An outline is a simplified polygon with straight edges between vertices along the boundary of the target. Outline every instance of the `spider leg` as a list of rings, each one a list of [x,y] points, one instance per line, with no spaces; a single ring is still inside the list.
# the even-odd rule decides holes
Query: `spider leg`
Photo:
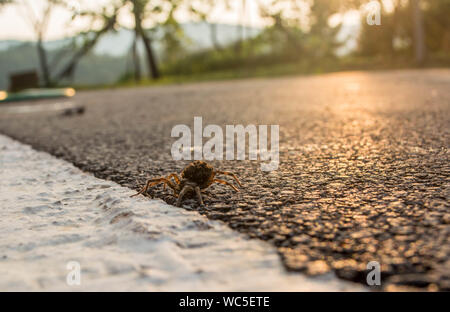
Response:
[[[197,195],[198,200],[201,206],[205,206],[204,205],[201,193],[199,186],[196,186],[195,189],[195,191]]]
[[[239,191],[235,186],[228,182],[223,180],[218,179],[214,179],[213,182],[214,182],[230,186],[232,188],[237,192],[239,192]]]
[[[222,174],[227,175],[233,177],[236,182],[237,182],[240,187],[242,187],[242,184],[241,183],[235,174],[231,172],[225,171],[216,171],[217,174]]]
[[[171,181],[166,178],[162,177],[163,178],[157,178],[148,180],[145,186],[137,193],[129,197],[133,197],[142,194],[146,193],[149,187],[162,183],[169,185],[172,189],[175,189],[175,185]]]
[[[168,175],[167,178],[168,179],[169,179],[173,178],[177,184],[180,184],[180,180],[179,176],[175,173],[172,173]]]
[[[193,187],[189,185],[185,185],[181,191],[178,197],[178,199],[176,205],[179,207],[181,207],[181,203],[183,198],[188,191],[193,190]]]
[[[176,173],[172,173],[170,174],[166,177],[169,181],[172,177],[174,179],[176,184],[180,184],[180,179]],[[167,183],[164,183],[164,187],[163,190],[167,189],[166,188]]]
[[[148,189],[150,187],[164,182],[163,178],[155,178],[157,179],[153,179],[147,180],[146,185],[137,193],[129,197],[132,197],[145,193]]]
[[[169,179],[167,177],[167,181],[166,179],[164,186],[165,185],[167,184],[174,192],[175,193],[177,189],[177,187],[179,183],[175,184]]]

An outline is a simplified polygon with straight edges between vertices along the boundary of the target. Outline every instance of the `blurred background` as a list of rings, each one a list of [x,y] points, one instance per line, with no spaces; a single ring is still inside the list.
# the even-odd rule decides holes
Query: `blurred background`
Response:
[[[38,85],[43,87],[73,86],[81,88],[247,77],[319,73],[344,70],[401,68],[412,67],[446,67],[450,65],[450,0],[387,0],[379,1],[357,0],[111,0],[89,1],[85,0],[0,0],[0,90],[11,90]]]

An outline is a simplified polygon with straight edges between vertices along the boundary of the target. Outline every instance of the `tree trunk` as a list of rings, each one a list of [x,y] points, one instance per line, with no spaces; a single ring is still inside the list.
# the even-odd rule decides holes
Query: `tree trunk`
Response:
[[[95,35],[93,39],[85,44],[81,49],[77,51],[70,61],[59,74],[56,79],[60,80],[67,77],[72,78],[75,70],[75,69],[82,57],[86,54],[92,49],[103,34],[107,32],[114,27],[116,20],[116,16],[112,16],[107,22],[106,25],[102,29],[95,33]]]
[[[134,41],[132,47],[132,53],[134,68],[134,78],[136,82],[139,82],[141,79],[140,60],[139,54],[137,48],[138,48],[137,45],[139,37],[139,35],[137,31],[136,30]]]
[[[239,55],[242,51],[243,43],[245,35],[245,28],[244,24],[245,16],[246,0],[241,0],[242,7],[240,12],[241,14],[241,19],[238,23],[237,28],[237,41],[235,47],[235,53]]]
[[[414,31],[414,38],[415,58],[417,65],[421,65],[424,63],[426,55],[425,39],[425,35],[423,17],[422,11],[420,7],[420,0],[411,0],[411,4],[413,17]]]
[[[136,0],[133,0],[133,13],[135,20],[135,31],[142,37],[146,53],[149,76],[150,79],[158,79],[160,76],[159,71],[157,67],[156,61],[151,45],[151,41],[145,32],[142,27],[142,19],[141,17],[143,12],[141,11],[145,8],[140,8]]]
[[[218,41],[217,34],[217,24],[213,23],[209,23],[210,27],[210,33],[211,41],[214,47],[217,51],[221,51],[222,49],[222,48]]]
[[[160,76],[153,50],[152,49],[151,45],[151,41],[147,36],[141,27],[141,34],[146,52],[147,57],[147,61],[149,68],[149,74],[152,79],[158,79]]]
[[[400,15],[399,17],[400,11],[400,5],[399,1],[395,1],[397,2],[393,2],[394,7],[394,11],[392,17],[392,30],[391,34],[390,51],[389,51],[392,57],[395,55],[395,50],[394,41],[397,36],[401,36],[401,28],[398,26],[400,25],[399,21]]]
[[[37,46],[39,61],[40,63],[41,71],[45,87],[49,87],[51,86],[51,82],[50,77],[48,65],[46,52],[43,46],[42,38],[40,35],[37,42]]]

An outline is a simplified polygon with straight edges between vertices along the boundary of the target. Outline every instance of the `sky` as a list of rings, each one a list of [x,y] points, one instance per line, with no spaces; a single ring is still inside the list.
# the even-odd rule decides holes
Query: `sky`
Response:
[[[32,9],[31,15],[39,16],[39,12],[42,12],[46,1],[44,0],[16,0],[26,5],[7,5],[0,10],[0,40],[12,39],[19,40],[35,40],[35,36],[30,21],[30,11],[25,9],[27,4]],[[267,21],[260,17],[256,0],[246,0],[245,14],[242,14],[242,0],[230,0],[231,8],[227,10],[223,7],[218,7],[212,14],[208,21],[212,22],[230,24],[242,23],[248,26],[257,27],[262,27],[266,25]],[[69,23],[71,19],[71,14],[69,10],[62,8],[56,8],[52,12],[47,30],[45,36],[45,40],[53,40],[71,36],[81,30],[85,29],[88,25],[86,20],[81,19],[77,19]],[[93,1],[85,0],[69,0],[69,4],[76,9],[99,9],[111,0],[97,0]],[[338,21],[343,19],[344,23],[349,24],[359,23],[359,15],[358,11],[347,12],[344,17],[338,16],[333,20]],[[119,18],[120,24],[125,27],[132,27],[134,23],[128,8],[121,11]],[[180,22],[187,22],[193,20],[186,11],[180,10],[177,17]],[[270,0],[258,0],[261,3],[269,3]],[[148,27],[152,25],[143,25]]]
[[[23,8],[26,6],[13,5],[9,5],[0,10],[0,40],[9,39],[32,40],[35,38],[32,28],[28,20],[28,11]],[[57,8],[52,13],[46,35],[46,40],[58,39],[72,35],[87,26],[85,21],[77,20],[72,23],[68,23],[71,18],[71,13],[67,9]],[[235,24],[243,20],[240,8],[241,1],[237,0],[231,0],[231,10],[224,10],[224,8],[218,8],[211,16],[210,21],[231,24]],[[255,0],[249,0],[246,9],[245,24],[258,27],[264,25],[264,21],[258,16],[258,12]],[[111,2],[107,0],[85,1],[87,0],[75,0],[70,2],[74,8],[93,9],[101,8],[106,3]],[[120,24],[126,27],[131,27],[134,25],[132,16],[127,9],[123,9],[119,17]],[[21,2],[26,4],[32,7],[34,13],[41,12],[46,0],[22,0]],[[178,17],[181,22],[192,20],[188,15],[179,12]]]

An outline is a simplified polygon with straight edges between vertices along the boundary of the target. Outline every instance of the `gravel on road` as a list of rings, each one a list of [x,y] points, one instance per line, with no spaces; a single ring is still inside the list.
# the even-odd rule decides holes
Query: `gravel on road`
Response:
[[[69,161],[100,178],[107,179],[137,190],[150,178],[181,171],[188,161],[173,161],[170,150],[175,138],[170,137],[172,128],[179,124],[193,125],[194,116],[203,116],[203,124],[232,125],[280,125],[280,164],[277,171],[261,172],[259,161],[211,161],[212,165],[219,169],[233,171],[240,177],[244,187],[237,193],[224,185],[215,185],[208,189],[204,208],[199,207],[195,199],[185,201],[185,208],[196,210],[211,219],[222,220],[232,228],[249,236],[271,242],[278,250],[287,269],[315,275],[333,271],[343,279],[366,283],[367,264],[374,260],[381,264],[382,288],[386,290],[417,288],[432,290],[450,290],[450,212],[449,208],[450,178],[449,146],[450,141],[450,69],[338,73],[319,76],[244,80],[144,88],[86,91],[80,92],[73,100],[87,108],[84,114],[65,116],[55,111],[17,114],[3,113],[0,106],[0,132]],[[161,186],[150,189],[149,194],[173,204],[175,199]]]

